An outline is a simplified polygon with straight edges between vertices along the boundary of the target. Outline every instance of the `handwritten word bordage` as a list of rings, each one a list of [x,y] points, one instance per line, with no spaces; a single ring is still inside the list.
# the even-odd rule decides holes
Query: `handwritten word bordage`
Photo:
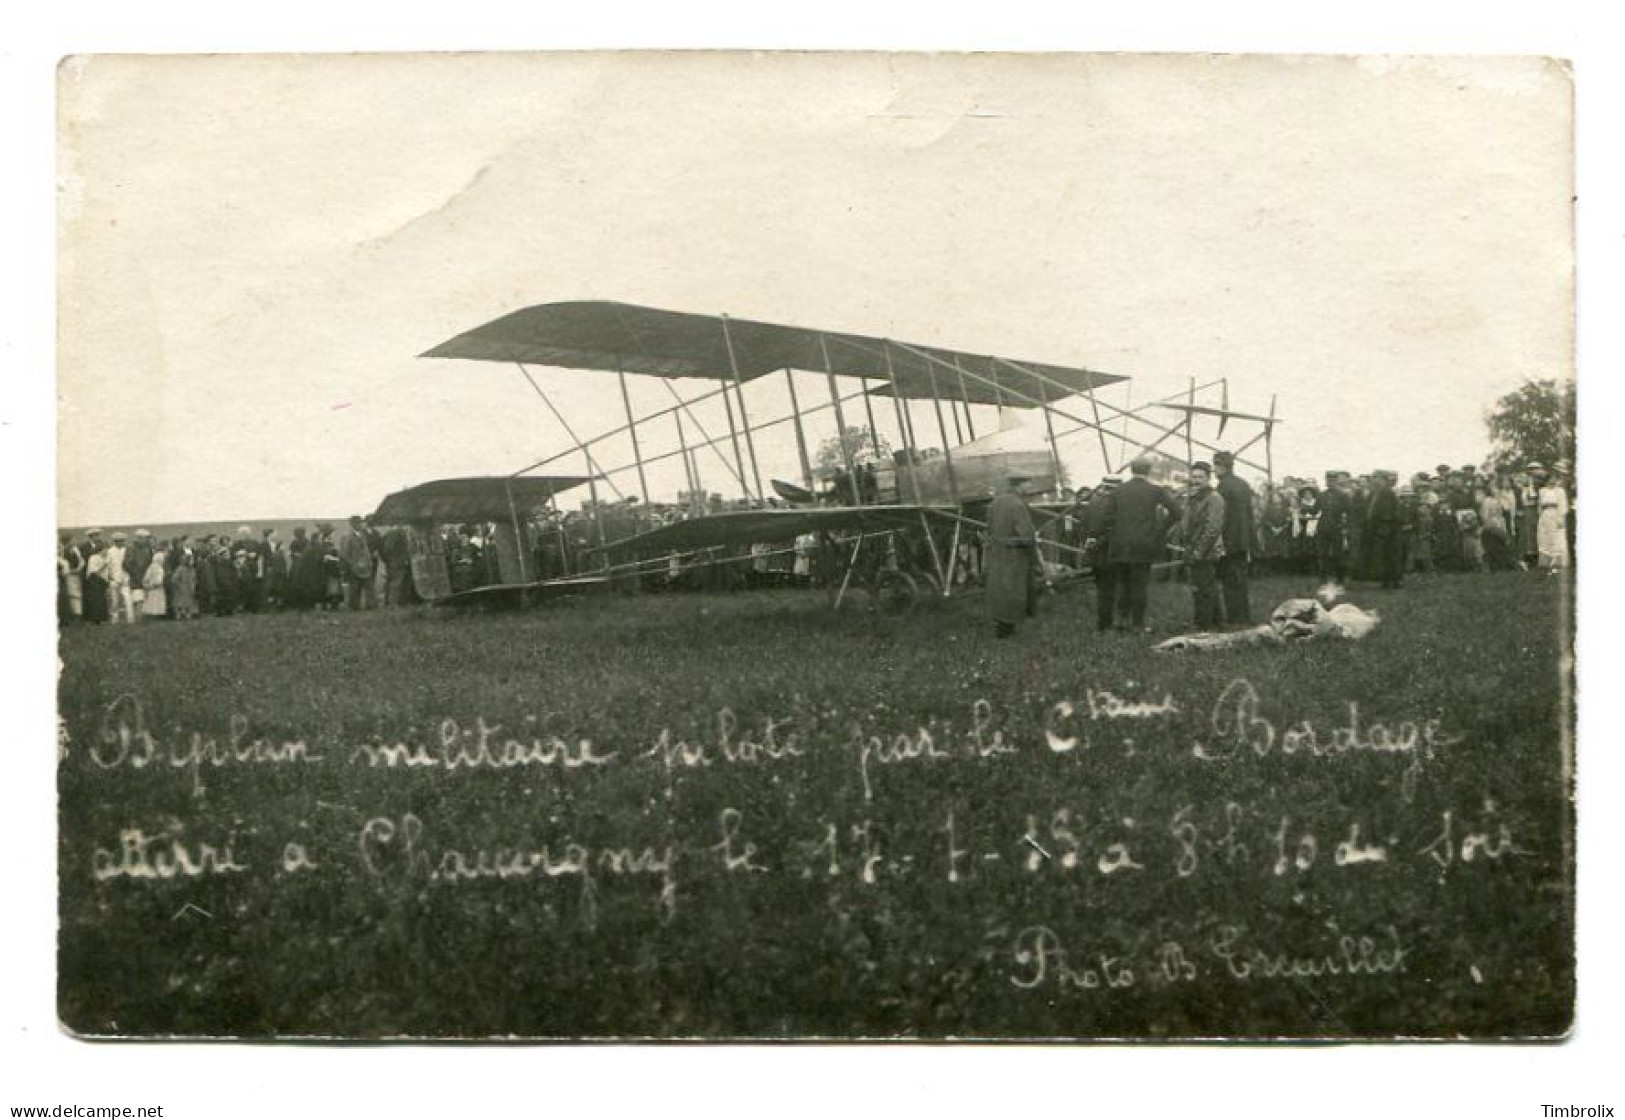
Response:
[[[493,908],[507,892],[544,896],[560,924],[592,931],[611,907],[664,929],[699,902],[779,884],[853,908],[866,900],[959,897],[965,907],[989,909],[980,981],[1048,999],[1195,983],[1401,982],[1419,955],[1426,925],[1392,914],[1383,899],[1434,900],[1512,875],[1538,850],[1531,823],[1491,795],[1419,797],[1422,778],[1465,744],[1439,717],[1389,713],[1378,719],[1352,699],[1303,716],[1275,711],[1252,681],[1234,680],[1209,702],[1092,687],[1004,712],[977,698],[955,716],[891,727],[875,716],[843,720],[787,711],[744,720],[728,707],[682,729],[662,725],[626,742],[555,730],[544,715],[501,721],[477,713],[353,739],[317,728],[271,735],[237,712],[215,729],[153,726],[139,697],[125,694],[106,705],[86,743],[67,736],[63,765],[174,789],[194,813],[144,816],[134,810],[91,841],[85,875],[98,891],[184,889],[189,883],[275,880],[289,889],[330,876],[399,898],[468,891]],[[389,793],[460,782],[462,805],[537,778],[569,793],[575,812],[480,811],[404,808]],[[1103,932],[1088,903],[1097,896],[1133,915],[1144,936]],[[257,818],[253,775],[268,770],[298,775]],[[1315,797],[1356,765],[1375,794],[1366,800]],[[1158,781],[1119,789],[1113,779],[1131,758]],[[1335,920],[1302,932],[1314,899],[1336,903]],[[1200,917],[1174,914],[1172,899],[1203,899]],[[215,810],[223,782],[238,794],[229,813]],[[935,779],[931,798],[911,799],[910,790]],[[1004,898],[1024,899],[1020,912],[1000,912]],[[979,796],[984,780],[1009,795]]]

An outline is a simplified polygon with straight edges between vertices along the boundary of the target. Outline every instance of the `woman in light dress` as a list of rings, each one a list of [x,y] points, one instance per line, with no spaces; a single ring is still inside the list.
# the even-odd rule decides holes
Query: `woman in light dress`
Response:
[[[1542,468],[1532,471],[1538,488],[1538,518],[1536,528],[1536,542],[1540,567],[1548,569],[1562,569],[1570,566],[1566,522],[1569,512],[1569,497],[1559,480]]]
[[[155,550],[143,577],[142,586],[144,593],[141,609],[147,619],[166,617],[167,611],[167,596],[165,588],[165,571],[166,553],[163,547]]]

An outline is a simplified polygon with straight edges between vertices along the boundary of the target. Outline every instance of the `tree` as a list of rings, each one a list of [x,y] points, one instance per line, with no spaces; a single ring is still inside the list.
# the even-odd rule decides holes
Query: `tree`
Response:
[[[885,437],[875,434],[866,425],[845,428],[845,444],[854,465],[890,461],[892,454],[891,447]],[[840,435],[828,437],[819,445],[813,463],[814,474],[821,480],[830,480],[846,468]]]
[[[1486,419],[1495,449],[1491,459],[1497,469],[1519,469],[1534,461],[1549,467],[1560,460],[1572,462],[1576,424],[1576,399],[1574,382],[1548,379],[1527,381],[1518,389],[1500,398]]]

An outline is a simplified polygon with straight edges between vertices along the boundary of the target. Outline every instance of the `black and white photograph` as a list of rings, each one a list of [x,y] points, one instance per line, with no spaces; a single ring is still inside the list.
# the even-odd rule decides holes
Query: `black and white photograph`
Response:
[[[1556,1064],[1600,1020],[1579,918],[1602,904],[1608,853],[1579,853],[1586,817],[1613,811],[1579,752],[1579,567],[1605,564],[1606,484],[1579,475],[1583,445],[1607,442],[1583,345],[1576,65],[1532,40],[1527,51],[545,50],[121,53],[89,36],[54,68],[54,525],[56,574],[52,668],[55,743],[17,742],[52,759],[39,802],[43,901],[28,1023],[80,1072],[12,1114],[170,1116],[157,1071],[224,1063],[245,1108],[291,1105],[311,1068],[438,1113],[509,1099],[454,1088],[466,1071],[530,1070],[537,1087],[577,1060],[626,1090],[689,1062],[752,1067],[756,1108],[809,1116],[844,1077],[773,1102],[831,1055],[903,1063],[894,1089],[1053,1059],[1200,1100],[1180,1062],[1315,1070],[1377,1100],[1383,1085],[1335,1062],[1381,1050],[1426,1082],[1431,1060]],[[1601,1078],[1541,1080],[1502,1115],[1606,1115]],[[543,1091],[521,1114],[590,1107]],[[1000,1109],[992,1080],[960,1101]]]
[[[61,67],[60,1019],[88,1037],[833,1039],[1554,1038],[1573,1016],[1572,603],[1575,525],[1571,81],[1563,63],[1540,59],[603,53],[554,56],[71,58]]]

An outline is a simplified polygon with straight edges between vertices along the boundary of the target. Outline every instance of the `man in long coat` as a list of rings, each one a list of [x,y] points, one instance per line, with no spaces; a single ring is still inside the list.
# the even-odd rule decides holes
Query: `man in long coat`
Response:
[[[1223,498],[1225,517],[1223,536],[1224,552],[1218,562],[1217,573],[1223,596],[1225,623],[1234,629],[1250,626],[1249,566],[1256,536],[1253,493],[1249,485],[1234,473],[1234,455],[1228,451],[1218,451],[1214,457],[1214,466],[1218,478],[1217,493]]]
[[[1180,506],[1169,493],[1150,479],[1152,460],[1142,455],[1131,463],[1131,478],[1112,492],[1107,502],[1105,518],[1110,538],[1110,561],[1119,566],[1117,574],[1126,604],[1128,626],[1143,630],[1148,603],[1151,566],[1164,558],[1166,537],[1169,524],[1181,515]]]
[[[996,637],[1004,638],[1013,635],[1019,622],[1027,615],[1034,568],[1037,562],[1036,536],[1030,510],[1019,488],[1026,478],[1013,475],[1008,481],[1007,489],[992,500],[988,507],[987,554],[985,564],[986,598]]]
[[[1367,506],[1365,539],[1367,547],[1368,577],[1378,581],[1386,588],[1398,588],[1401,584],[1405,563],[1405,536],[1401,510],[1394,488],[1395,475],[1385,470],[1373,474],[1373,491]]]

